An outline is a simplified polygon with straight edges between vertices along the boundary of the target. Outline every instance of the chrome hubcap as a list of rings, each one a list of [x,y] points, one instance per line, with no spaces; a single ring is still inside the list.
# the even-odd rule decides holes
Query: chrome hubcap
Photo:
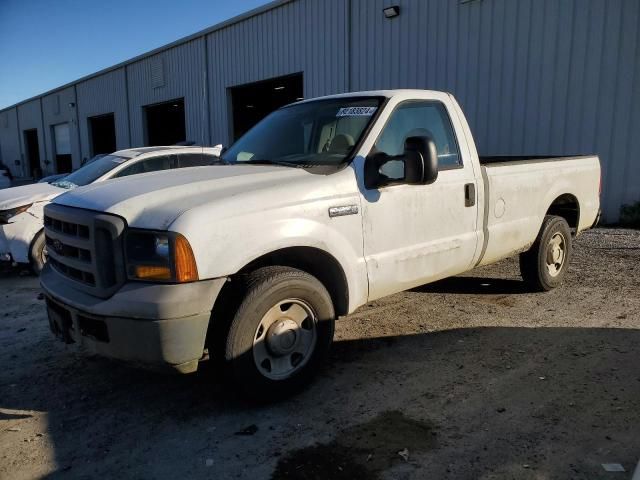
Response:
[[[253,355],[256,366],[264,376],[277,380],[285,379],[301,368],[308,362],[316,343],[316,317],[311,307],[303,301],[298,299],[288,299],[278,303],[266,312],[255,332],[253,346]]]
[[[565,261],[566,255],[566,238],[560,233],[555,233],[551,238],[548,245],[546,262],[549,274],[553,277],[557,276],[561,271]]]

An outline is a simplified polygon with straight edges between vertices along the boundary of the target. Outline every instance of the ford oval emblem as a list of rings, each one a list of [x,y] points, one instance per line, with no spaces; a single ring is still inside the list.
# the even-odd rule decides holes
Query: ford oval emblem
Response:
[[[62,253],[63,249],[63,244],[57,239],[55,239],[52,245],[54,250],[59,253]]]

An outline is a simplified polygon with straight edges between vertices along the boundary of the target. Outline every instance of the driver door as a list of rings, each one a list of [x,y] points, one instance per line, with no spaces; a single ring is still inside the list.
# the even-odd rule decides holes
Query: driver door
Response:
[[[463,159],[447,109],[442,102],[429,100],[410,101],[398,104],[377,139],[371,153],[383,152],[391,156],[402,155],[406,138],[414,136],[430,136],[435,142],[438,155],[439,171],[437,180],[429,185],[415,185],[399,184],[386,186],[365,192],[362,199],[364,248],[369,280],[369,296],[370,300],[463,272],[471,268],[478,241],[477,228],[477,204],[474,193],[472,202],[466,199],[465,191],[477,190],[475,175],[468,159]],[[381,168],[380,172],[391,178],[402,178],[403,163],[391,162]]]

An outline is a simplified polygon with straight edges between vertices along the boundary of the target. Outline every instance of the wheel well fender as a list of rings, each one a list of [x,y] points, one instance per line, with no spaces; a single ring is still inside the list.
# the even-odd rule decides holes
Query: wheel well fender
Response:
[[[547,210],[546,215],[552,215],[559,216],[565,219],[574,233],[576,233],[579,225],[580,213],[580,209],[578,200],[573,194],[565,193],[555,198]]]
[[[332,299],[337,316],[348,313],[349,297],[348,282],[345,272],[336,258],[327,252],[316,247],[288,247],[265,254],[246,265],[237,273],[241,274],[250,272],[262,267],[276,265],[291,267],[307,272],[317,278],[327,289]]]
[[[347,314],[349,309],[349,293],[347,277],[341,265],[335,257],[323,250],[313,247],[289,247],[273,251],[253,260],[236,273],[230,276],[216,298],[212,311],[212,319],[217,319],[208,327],[206,344],[218,351],[222,347],[220,343],[226,329],[233,316],[233,312],[238,308],[244,295],[246,275],[259,268],[269,266],[284,266],[298,269],[306,272],[317,278],[327,289],[331,297],[337,317]]]

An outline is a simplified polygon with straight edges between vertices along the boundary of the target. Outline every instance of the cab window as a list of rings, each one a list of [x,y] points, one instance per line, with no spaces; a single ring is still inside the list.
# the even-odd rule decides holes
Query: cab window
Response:
[[[406,138],[417,136],[427,136],[433,139],[437,149],[439,170],[444,170],[462,167],[462,162],[455,136],[446,108],[440,102],[428,101],[409,101],[401,104],[395,109],[377,140],[373,151],[383,152],[390,156],[403,155]],[[403,168],[402,162],[390,162],[382,168],[390,170],[384,173],[392,178],[403,178],[403,172],[394,170]]]

